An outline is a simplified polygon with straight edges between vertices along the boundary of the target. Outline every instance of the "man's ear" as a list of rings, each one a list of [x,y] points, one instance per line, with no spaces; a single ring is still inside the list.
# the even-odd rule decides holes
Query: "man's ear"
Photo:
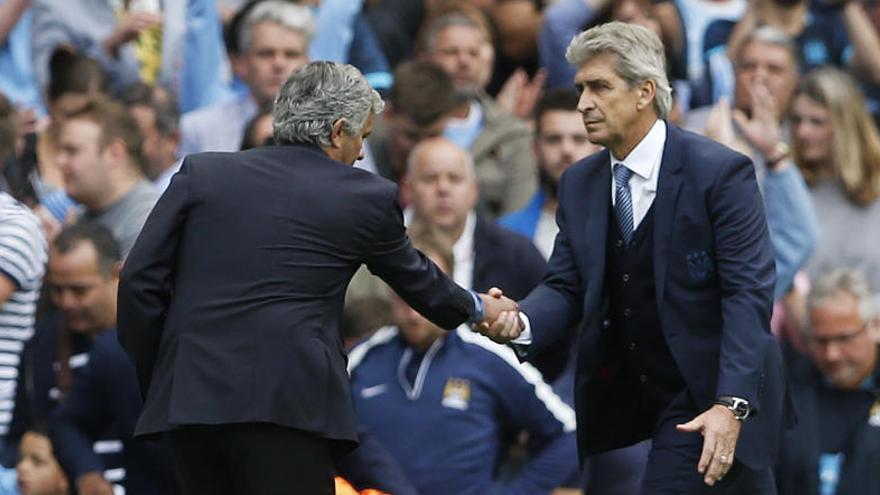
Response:
[[[656,83],[652,80],[647,80],[639,85],[639,97],[637,105],[638,110],[642,110],[653,105],[653,101],[656,96]]]
[[[345,134],[345,126],[347,122],[345,118],[340,118],[333,123],[331,128],[330,139],[331,143],[331,147],[336,148],[342,147],[343,143],[343,138]]]

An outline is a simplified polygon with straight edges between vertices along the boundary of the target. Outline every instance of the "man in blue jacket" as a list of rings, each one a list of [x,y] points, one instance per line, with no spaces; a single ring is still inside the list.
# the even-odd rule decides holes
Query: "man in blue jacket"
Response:
[[[753,164],[748,158],[707,139],[684,131],[664,122],[672,104],[671,90],[666,75],[663,46],[656,34],[643,27],[615,22],[598,26],[578,35],[569,46],[567,59],[579,67],[574,81],[582,93],[578,105],[590,140],[607,148],[571,166],[559,183],[558,230],[547,278],[520,304],[521,312],[505,313],[485,332],[498,341],[513,341],[522,355],[533,356],[566,335],[575,322],[585,319],[577,346],[579,352],[575,388],[580,454],[585,457],[652,438],[641,494],[671,494],[714,493],[774,493],[771,467],[788,407],[781,354],[769,327],[775,277],[773,254]]]
[[[465,327],[448,332],[429,322],[396,296],[392,303],[396,326],[382,328],[349,354],[352,389],[358,420],[372,431],[398,461],[422,495],[440,494],[477,495],[489,493],[522,494],[548,493],[565,482],[577,472],[574,411],[558,397],[533,366],[519,363],[511,349],[499,345]],[[511,428],[524,429],[540,447],[516,478],[502,486],[494,470],[502,454],[503,432]],[[422,250],[443,270],[452,271],[454,262],[450,243],[438,232],[417,225],[412,231],[413,244]],[[495,484],[501,491],[491,492]]]

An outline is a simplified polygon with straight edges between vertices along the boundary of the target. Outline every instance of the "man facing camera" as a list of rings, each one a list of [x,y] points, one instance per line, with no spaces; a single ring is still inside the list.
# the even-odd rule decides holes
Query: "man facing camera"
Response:
[[[774,493],[771,467],[786,410],[784,376],[778,344],[768,330],[775,278],[772,250],[751,160],[707,139],[684,131],[664,122],[672,103],[661,40],[645,27],[613,22],[584,31],[569,44],[567,59],[579,67],[574,81],[580,90],[579,108],[590,140],[607,149],[578,162],[565,173],[559,187],[558,232],[545,281],[521,302],[521,313],[505,313],[485,332],[499,341],[512,340],[529,359],[565,335],[583,317],[575,389],[580,454],[586,456],[653,439],[640,494],[703,493],[709,485],[714,493]]]

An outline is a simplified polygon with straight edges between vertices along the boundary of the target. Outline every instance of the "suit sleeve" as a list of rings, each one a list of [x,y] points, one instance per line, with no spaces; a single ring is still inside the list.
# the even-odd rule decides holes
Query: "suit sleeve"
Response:
[[[756,410],[760,409],[760,384],[763,371],[764,350],[769,340],[769,326],[775,281],[774,257],[764,213],[762,199],[756,183],[753,164],[745,157],[737,155],[722,171],[709,193],[708,206],[715,236],[717,269],[721,293],[722,331],[719,378],[717,384],[717,396],[730,395],[747,399]]]
[[[388,191],[383,198],[383,205],[374,244],[366,261],[369,270],[382,279],[415,310],[442,328],[451,329],[469,320],[475,314],[474,299],[470,293],[457,285],[423,254],[412,246],[406,232],[401,209],[395,188]]]
[[[560,186],[559,206],[557,210],[556,219],[559,229],[549,263],[547,274],[541,284],[536,288],[520,303],[521,311],[527,315],[531,324],[532,343],[529,348],[528,353],[533,356],[539,352],[541,348],[549,346],[561,339],[582,317],[582,300],[584,293],[581,277],[575,261],[575,255],[570,243],[563,199],[565,187]]]
[[[779,172],[768,171],[764,184],[766,215],[775,257],[777,280],[773,298],[778,299],[785,295],[791,287],[795,276],[812,253],[819,235],[818,221],[806,183],[798,170],[795,166],[790,166]]]
[[[190,192],[191,168],[187,158],[149,216],[123,267],[118,290],[118,340],[135,365],[142,395],[147,393],[172,294],[174,273],[178,245],[191,201]]]

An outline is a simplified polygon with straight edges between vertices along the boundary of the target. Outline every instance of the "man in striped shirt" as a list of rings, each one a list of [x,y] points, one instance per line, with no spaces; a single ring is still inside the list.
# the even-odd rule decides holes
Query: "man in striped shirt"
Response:
[[[11,416],[14,402],[18,362],[24,344],[33,334],[36,307],[44,274],[47,257],[47,244],[39,223],[29,209],[4,192],[0,192],[0,436],[5,436]]]

